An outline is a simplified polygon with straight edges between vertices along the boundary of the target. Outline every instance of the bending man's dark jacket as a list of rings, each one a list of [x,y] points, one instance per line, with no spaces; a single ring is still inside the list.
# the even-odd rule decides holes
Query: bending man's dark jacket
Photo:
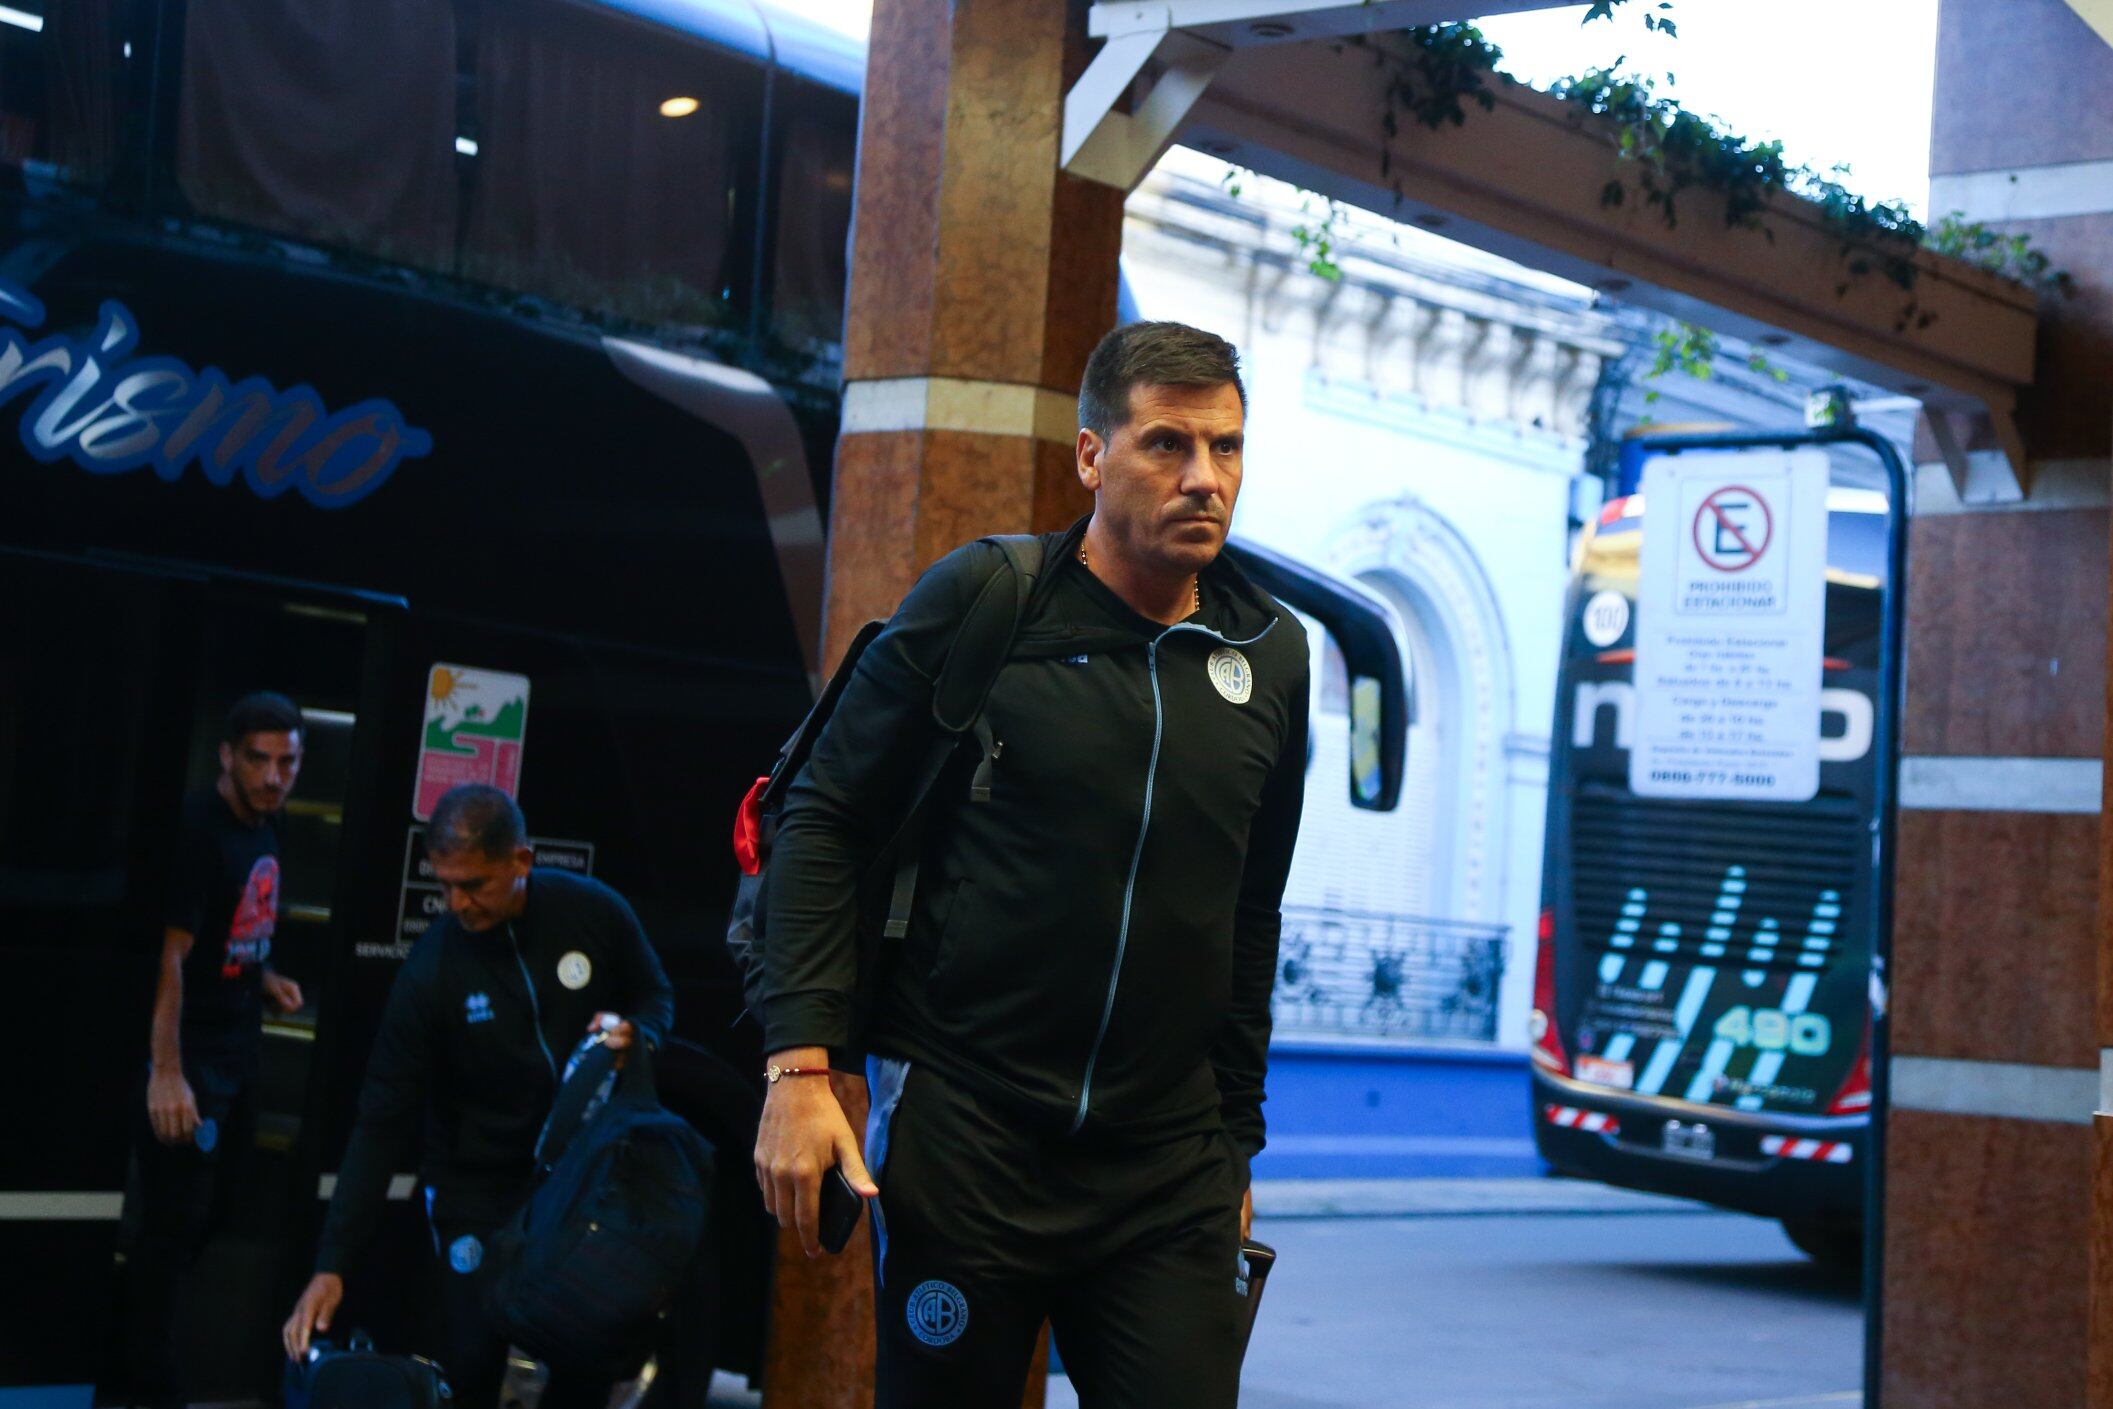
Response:
[[[481,935],[466,932],[450,917],[441,918],[418,940],[395,980],[369,1059],[357,1116],[319,1247],[317,1270],[333,1273],[372,1239],[392,1175],[420,1149],[419,1173],[435,1220],[500,1222],[510,1216],[528,1186],[534,1148],[565,1063],[597,1011],[619,1012],[657,1047],[673,1022],[673,990],[631,907],[612,888],[588,878],[539,867],[531,872],[525,911],[513,924]]]
[[[987,803],[965,800],[972,743],[937,787],[910,929],[882,984],[866,1045],[959,1078],[1053,1133],[1143,1141],[1222,1126],[1245,1161],[1264,1145],[1263,1084],[1283,892],[1301,811],[1306,750],[1309,656],[1301,622],[1222,557],[1203,574],[1201,614],[1171,628],[1141,617],[1074,560],[1082,525],[1044,537],[1051,580],[1022,629],[986,707],[1000,750]],[[937,733],[931,714],[932,684],[973,596],[997,567],[1000,549],[979,541],[951,553],[922,577],[865,656],[787,800],[770,865],[762,1013],[768,1050],[849,1043],[857,960],[858,886],[876,850],[892,836]]]

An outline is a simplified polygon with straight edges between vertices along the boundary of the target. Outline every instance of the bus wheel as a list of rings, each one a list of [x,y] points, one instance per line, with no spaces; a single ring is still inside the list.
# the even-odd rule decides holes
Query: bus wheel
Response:
[[[1784,1231],[1794,1245],[1823,1268],[1848,1272],[1860,1269],[1863,1255],[1864,1237],[1862,1224],[1814,1219],[1788,1218],[1781,1220]]]

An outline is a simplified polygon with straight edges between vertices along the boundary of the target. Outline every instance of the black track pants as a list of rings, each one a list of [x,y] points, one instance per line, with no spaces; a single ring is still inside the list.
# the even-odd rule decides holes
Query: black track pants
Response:
[[[436,1255],[433,1266],[438,1322],[429,1328],[420,1352],[439,1362],[450,1385],[453,1404],[461,1409],[497,1409],[507,1366],[508,1341],[489,1321],[485,1302],[493,1269],[486,1262],[485,1251],[496,1228],[491,1224],[442,1221],[433,1224]],[[610,1381],[553,1367],[541,1402],[544,1409],[599,1409],[610,1398]]]
[[[157,1140],[147,1115],[144,1083],[134,1103],[134,1157],[122,1231],[127,1247],[127,1313],[124,1331],[130,1402],[153,1405],[186,1403],[179,1310],[186,1275],[241,1196],[255,1142],[252,1063],[241,1057],[225,1062],[186,1061],[184,1070],[199,1111],[200,1125],[190,1140],[170,1147]]]
[[[1240,1200],[1235,1152],[1219,1130],[1147,1146],[1111,1147],[1031,1134],[965,1088],[925,1068],[873,1061],[867,1160],[882,1190],[875,1224],[878,1336],[877,1409],[1016,1409],[1038,1331],[1046,1318],[1084,1409],[1229,1409],[1237,1403],[1244,1301],[1237,1287]]]

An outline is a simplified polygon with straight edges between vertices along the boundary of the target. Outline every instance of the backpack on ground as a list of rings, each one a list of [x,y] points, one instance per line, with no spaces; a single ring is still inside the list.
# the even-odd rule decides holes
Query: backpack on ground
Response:
[[[992,768],[1002,748],[983,717],[986,701],[1044,577],[1044,544],[1036,535],[1007,535],[988,538],[1003,554],[971,603],[934,683],[933,715],[939,733],[911,787],[892,838],[879,852],[860,887],[858,985],[853,1007],[853,1042],[861,1042],[883,953],[880,941],[903,938],[913,906],[925,821],[937,782],[956,755],[972,744],[979,752],[968,795],[972,802],[988,800]],[[862,655],[886,623],[872,620],[858,631],[807,716],[784,744],[768,776],[757,779],[737,811],[733,843],[740,872],[727,935],[727,946],[741,971],[749,1010],[761,1016],[769,862],[787,793],[837,707]],[[856,1061],[857,1050],[840,1054],[843,1060]]]
[[[283,1403],[287,1409],[441,1409],[452,1397],[441,1366],[423,1357],[379,1353],[365,1332],[355,1331],[342,1349],[325,1340],[314,1340],[305,1359],[288,1363],[283,1381]]]
[[[538,1182],[525,1207],[493,1238],[489,1253],[498,1263],[487,1306],[494,1325],[518,1346],[546,1364],[613,1379],[629,1376],[652,1354],[662,1319],[688,1282],[703,1248],[709,1217],[713,1149],[693,1128],[658,1103],[650,1048],[635,1040],[619,1073],[614,1053],[597,1043],[573,1061],[536,1147]]]

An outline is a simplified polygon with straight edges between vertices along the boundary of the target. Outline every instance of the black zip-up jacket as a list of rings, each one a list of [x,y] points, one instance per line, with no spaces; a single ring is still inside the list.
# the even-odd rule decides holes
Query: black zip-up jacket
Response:
[[[1222,1125],[1244,1160],[1263,1147],[1262,1098],[1283,889],[1302,811],[1310,666],[1301,622],[1221,557],[1203,575],[1201,613],[1171,628],[1140,616],[1075,560],[1083,524],[1045,538],[1048,580],[991,692],[986,715],[999,746],[988,802],[966,799],[970,747],[936,787],[910,930],[883,981],[867,1041],[874,1052],[922,1062],[1018,1109],[1039,1128],[1072,1135],[1152,1140]],[[973,596],[998,568],[1000,548],[978,541],[949,554],[925,574],[869,648],[788,797],[770,863],[763,1011],[767,1050],[848,1044],[856,969],[859,880],[898,822],[937,733],[931,713],[932,684]]]
[[[559,1073],[596,1012],[619,1012],[656,1046],[665,1038],[673,1018],[673,990],[633,910],[619,894],[597,880],[539,867],[531,872],[524,913],[509,926],[473,935],[445,916],[420,937],[396,977],[368,1061],[359,1107],[320,1243],[316,1270],[333,1273],[371,1240],[393,1176],[423,1139],[418,1169],[435,1220],[504,1221],[526,1190],[536,1139],[551,1107]]]

